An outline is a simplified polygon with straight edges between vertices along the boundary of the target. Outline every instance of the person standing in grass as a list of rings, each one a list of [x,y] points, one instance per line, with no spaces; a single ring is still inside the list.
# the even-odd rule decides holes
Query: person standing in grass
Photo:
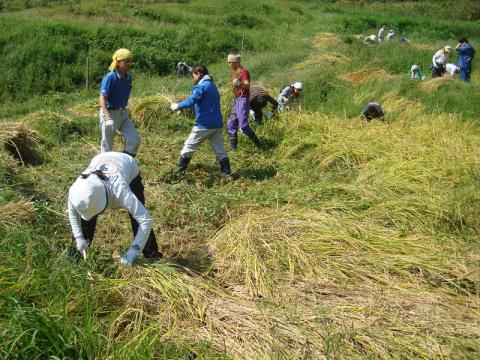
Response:
[[[262,109],[269,103],[271,104],[271,110],[267,115],[269,119],[271,119],[278,107],[278,103],[267,91],[262,88],[258,87],[254,87],[250,89],[250,107],[254,113],[255,122],[259,125],[262,123],[263,117]]]
[[[285,86],[282,88],[278,96],[277,100],[279,104],[279,111],[282,112],[286,110],[290,110],[295,103],[299,104],[299,110],[301,110],[301,95],[304,88],[303,83],[299,82],[295,82],[294,84]]]
[[[380,29],[379,28],[378,37],[378,41],[380,42],[384,42],[385,40],[385,34],[387,27],[384,23]]]
[[[196,149],[207,139],[220,165],[221,174],[225,177],[231,175],[230,162],[224,146],[223,131],[223,120],[221,112],[220,95],[217,88],[204,65],[196,65],[192,67],[191,75],[194,85],[191,96],[187,99],[179,103],[172,103],[170,107],[172,111],[194,108],[196,117],[195,124],[181,151],[179,163],[174,172],[178,174],[184,173]]]
[[[451,47],[447,45],[443,48],[437,51],[434,55],[432,60],[433,66],[431,67],[432,71],[432,78],[434,78],[442,76],[445,74],[445,65],[447,62],[451,51]]]
[[[370,121],[374,119],[378,119],[382,121],[384,121],[384,114],[382,108],[380,104],[375,102],[372,102],[368,103],[363,112],[363,115],[367,121]]]
[[[461,38],[456,46],[456,50],[458,54],[457,65],[460,69],[460,80],[469,82],[470,80],[472,66],[472,62],[475,55],[475,51],[473,47],[466,38]]]
[[[248,123],[249,109],[250,83],[250,75],[247,69],[241,66],[241,56],[238,54],[229,54],[227,58],[228,65],[232,70],[231,77],[234,90],[235,102],[234,107],[227,121],[227,131],[230,138],[231,150],[237,150],[238,142],[238,128],[240,127],[243,133],[249,137],[250,139],[258,148],[263,149],[264,146]]]
[[[101,83],[99,100],[100,108],[100,125],[102,137],[101,142],[101,152],[113,151],[113,141],[115,132],[120,132],[124,140],[124,152],[132,156],[136,156],[140,143],[140,139],[136,129],[129,117],[129,113],[127,109],[127,105],[132,86],[132,78],[130,73],[133,57],[131,52],[126,49],[119,49],[113,55],[113,60],[109,68],[110,72],[105,75]]]
[[[94,157],[87,168],[76,180],[69,189],[68,202],[68,213],[73,235],[72,236],[78,251],[83,254],[91,244],[96,228],[97,217],[107,209],[124,208],[129,212],[134,239],[131,246],[119,261],[124,264],[131,264],[141,251],[146,258],[159,259],[163,256],[159,251],[155,235],[152,229],[152,218],[145,206],[144,188],[140,174],[139,168],[134,158],[127,154],[118,152],[105,152]]]

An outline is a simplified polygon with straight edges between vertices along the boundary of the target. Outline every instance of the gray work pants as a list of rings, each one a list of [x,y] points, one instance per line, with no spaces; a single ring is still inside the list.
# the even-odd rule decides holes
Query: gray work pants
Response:
[[[227,153],[225,149],[223,135],[223,128],[211,129],[199,128],[196,126],[194,126],[190,134],[186,140],[183,147],[181,151],[181,156],[186,158],[190,158],[199,146],[206,140],[208,140],[212,149],[215,154],[218,161],[228,157]]]
[[[122,136],[124,140],[124,152],[134,156],[137,154],[140,143],[140,138],[134,125],[129,117],[129,113],[127,109],[121,109],[117,110],[109,110],[112,119],[114,123],[113,126],[106,125],[106,120],[102,110],[100,110],[100,127],[102,136],[101,143],[101,152],[113,151],[113,141],[115,132],[119,132]]]

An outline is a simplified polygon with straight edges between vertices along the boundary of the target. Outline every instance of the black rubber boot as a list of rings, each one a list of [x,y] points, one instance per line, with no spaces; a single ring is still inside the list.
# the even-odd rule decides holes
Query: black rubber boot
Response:
[[[254,133],[246,135],[250,138],[250,139],[256,146],[258,148],[265,151],[266,147],[259,139],[255,133]]]
[[[229,158],[227,157],[228,158],[223,158],[223,159],[219,161],[221,174],[224,177],[231,175],[231,171]]]
[[[173,170],[173,173],[176,174],[183,174],[188,166],[189,162],[190,162],[191,158],[187,158],[182,156],[180,156],[178,167]]]
[[[237,150],[238,144],[238,139],[237,135],[233,136],[230,136],[230,142],[231,150]]]

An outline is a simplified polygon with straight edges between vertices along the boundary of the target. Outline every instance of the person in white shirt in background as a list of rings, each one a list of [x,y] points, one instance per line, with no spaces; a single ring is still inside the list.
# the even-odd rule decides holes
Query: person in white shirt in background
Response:
[[[386,41],[388,41],[392,40],[395,35],[395,31],[393,29],[389,30],[389,31],[386,37]]]
[[[445,65],[447,62],[451,51],[451,47],[447,45],[443,48],[437,51],[434,55],[432,59],[433,66],[431,67],[432,71],[432,78],[437,78],[435,77],[443,76],[445,72]]]
[[[144,189],[138,166],[134,158],[128,154],[116,152],[104,152],[94,157],[87,168],[76,180],[69,189],[68,202],[68,213],[73,235],[72,236],[78,251],[86,257],[86,250],[92,242],[96,227],[97,217],[107,209],[124,208],[129,212],[134,239],[131,246],[120,259],[121,264],[131,264],[141,251],[146,258],[159,259],[163,256],[158,249],[155,235],[152,229],[153,220],[145,205]]]
[[[418,79],[425,80],[425,75],[420,69],[418,64],[413,64],[415,65],[412,65],[410,72],[411,79]]]
[[[385,33],[387,28],[385,24],[384,23],[380,29],[379,28],[378,37],[378,41],[381,42],[385,41]]]
[[[376,36],[372,34],[372,35],[365,37],[365,39],[363,41],[364,44],[375,45],[376,41]]]
[[[456,73],[460,73],[461,69],[461,68],[451,63],[447,63],[445,67],[446,68],[446,72],[450,74],[453,79]]]

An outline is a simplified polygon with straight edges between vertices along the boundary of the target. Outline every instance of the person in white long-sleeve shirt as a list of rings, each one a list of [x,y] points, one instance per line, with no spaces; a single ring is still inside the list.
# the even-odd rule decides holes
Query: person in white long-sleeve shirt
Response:
[[[385,34],[387,27],[384,23],[380,29],[379,28],[378,37],[378,41],[381,42],[385,41]]]
[[[87,168],[76,180],[69,189],[68,202],[68,212],[74,240],[78,251],[83,253],[91,243],[95,232],[97,217],[107,209],[124,208],[129,212],[134,239],[131,246],[121,258],[120,262],[126,264],[132,264],[135,258],[142,252],[145,257],[155,259],[161,258],[163,254],[159,251],[152,225],[153,220],[145,205],[144,188],[140,174],[139,168],[134,158],[128,154],[116,152],[104,152],[94,157]]]
[[[434,78],[442,76],[445,74],[445,66],[448,60],[450,52],[451,52],[451,47],[447,45],[443,48],[437,51],[434,55],[432,59],[433,66],[432,67],[432,78]]]

